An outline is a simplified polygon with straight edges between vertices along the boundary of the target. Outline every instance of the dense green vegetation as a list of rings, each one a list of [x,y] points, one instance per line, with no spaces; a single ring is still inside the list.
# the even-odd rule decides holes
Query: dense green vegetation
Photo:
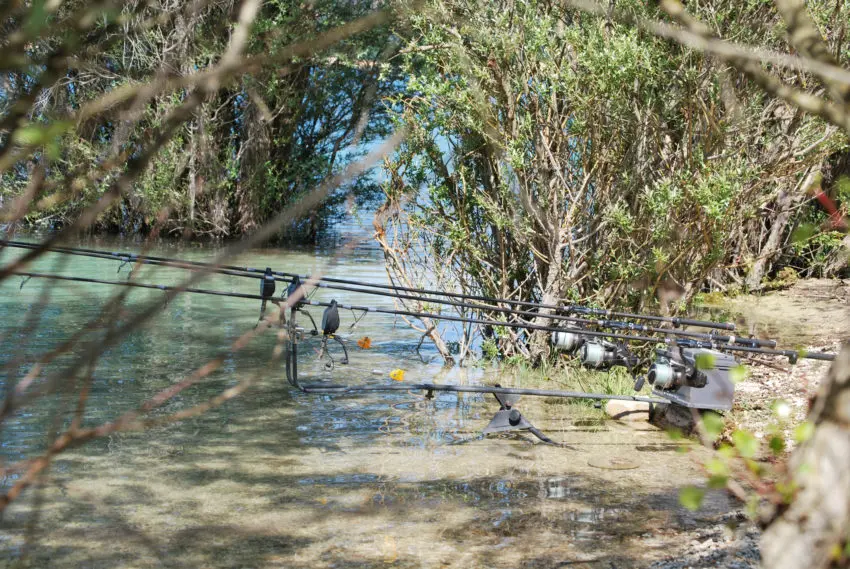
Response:
[[[164,214],[163,232],[229,237],[248,233],[357,156],[365,145],[386,135],[388,125],[382,99],[397,78],[390,72],[379,76],[377,61],[390,38],[388,28],[372,28],[352,39],[335,43],[332,49],[281,66],[269,65],[244,75],[208,96],[165,144],[120,202],[96,219],[98,230],[147,233]],[[45,152],[36,152],[3,173],[0,195],[5,200],[24,191],[35,170],[44,166],[47,179],[60,183],[78,167],[93,167],[111,155],[136,153],[171,112],[186,100],[191,88],[168,89],[147,98],[142,94],[118,107],[74,123],[63,121],[106,94],[130,87],[187,77],[212,66],[226,49],[239,6],[231,2],[184,3],[164,1],[93,5],[83,2],[64,2],[40,24],[34,23],[47,4],[37,2],[3,21],[10,32],[23,21],[33,23],[21,31],[31,43],[21,64],[9,58],[3,66],[7,81],[0,95],[0,112],[12,117],[15,98],[38,97],[25,116],[36,126],[62,120]],[[261,54],[275,60],[294,42],[308,40],[371,11],[370,2],[318,2],[309,4],[284,0],[262,3],[245,50],[248,57]],[[69,222],[104,191],[114,177],[105,172],[69,195],[44,195],[26,217],[30,222],[54,226]],[[286,230],[293,237],[309,240],[337,213],[338,197]],[[367,178],[354,182],[357,198],[373,198],[378,188]],[[75,23],[92,9],[93,24],[78,34]],[[53,57],[58,68],[53,74],[42,69]],[[73,59],[62,59],[64,49],[74,53]]]
[[[386,199],[375,225],[395,276],[411,281],[435,273],[444,285],[545,302],[566,298],[636,307],[688,300],[701,289],[754,289],[787,265],[804,275],[829,276],[847,269],[839,231],[821,229],[828,217],[810,195],[818,187],[846,207],[850,192],[846,133],[769,95],[729,64],[609,17],[594,16],[560,3],[459,0],[391,4],[393,19],[371,25],[325,48],[290,57],[288,49],[387,5],[368,2],[293,2],[282,0],[262,3],[246,43],[247,61],[265,61],[204,92],[120,196],[93,219],[98,230],[232,237],[248,234],[401,126],[409,137],[384,166]],[[0,196],[7,211],[17,195],[31,200],[22,220],[51,227],[67,224],[107,192],[123,168],[198,91],[191,79],[217,63],[226,50],[240,6],[219,1],[187,5],[160,0],[149,3],[36,2],[11,6],[2,19],[10,48],[2,59],[3,162]],[[772,1],[714,2],[693,5],[694,14],[737,42],[789,52],[785,29]],[[381,196],[373,172],[348,181],[353,194],[337,192],[321,207],[280,229],[281,233],[309,241],[342,214],[349,194],[363,202]],[[840,63],[850,60],[844,31],[850,12],[846,4],[820,1],[809,7]],[[622,0],[615,7],[633,21],[667,19],[661,11],[645,2]],[[824,89],[815,78],[795,70],[780,70],[786,82],[816,94]],[[87,107],[129,87],[140,91],[92,114]],[[32,180],[48,180],[31,195]]]
[[[461,286],[495,296],[534,299],[550,304],[561,298],[640,307],[686,301],[702,288],[758,288],[777,268],[790,263],[799,271],[819,275],[835,274],[847,261],[840,251],[841,232],[816,230],[827,217],[807,192],[821,186],[847,206],[847,136],[839,129],[771,97],[728,64],[631,26],[548,2],[440,0],[428,5],[443,18],[413,16],[403,63],[408,88],[395,96],[396,119],[412,133],[389,165],[388,201],[379,219],[390,264],[400,276],[437,275],[445,285]],[[700,2],[693,6],[696,16],[712,22],[722,38],[788,52],[783,25],[771,2]],[[821,2],[811,7],[843,62],[850,61],[850,48],[841,39],[850,8]],[[663,18],[662,12],[644,2],[623,0],[615,5],[634,20]],[[787,81],[816,93],[821,85],[802,74],[788,72]],[[500,339],[505,352],[525,349],[513,335]],[[424,255],[398,255],[415,243],[425,243]]]

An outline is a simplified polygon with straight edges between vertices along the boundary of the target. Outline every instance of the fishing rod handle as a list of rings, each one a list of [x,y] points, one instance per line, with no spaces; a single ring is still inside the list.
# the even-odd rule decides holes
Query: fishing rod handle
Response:
[[[720,329],[734,331],[735,329],[735,325],[731,323],[724,323],[712,322],[682,318],[674,317],[671,322],[675,325],[679,325],[704,327],[708,326]]]
[[[824,361],[835,361],[835,354],[824,353],[802,352],[790,352],[796,354],[800,357],[804,358],[817,360]]]

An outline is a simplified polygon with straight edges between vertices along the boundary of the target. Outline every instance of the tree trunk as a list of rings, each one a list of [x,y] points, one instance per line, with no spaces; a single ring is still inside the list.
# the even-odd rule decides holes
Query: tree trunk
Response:
[[[841,271],[850,265],[850,235],[846,235],[843,239],[840,246],[830,254],[829,260],[825,263],[824,274],[825,277],[831,277],[836,275]]]
[[[261,223],[261,213],[258,207],[259,200],[257,192],[262,191],[261,185],[265,179],[265,169],[270,157],[271,141],[271,134],[267,124],[261,113],[254,103],[249,101],[245,106],[242,118],[241,142],[239,166],[240,170],[236,191],[236,220],[234,231],[242,233],[249,233]]]
[[[778,213],[772,223],[769,235],[761,249],[756,260],[748,274],[745,282],[748,290],[757,290],[761,288],[761,281],[765,274],[769,272],[773,261],[781,251],[782,241],[795,206],[800,198],[795,194],[781,190],[776,200],[776,209]]]
[[[561,266],[557,261],[561,253],[556,242],[551,252],[555,260],[549,262],[541,298],[541,305],[557,305],[560,300],[560,286],[562,273]],[[549,333],[545,331],[537,331],[532,334],[530,345],[531,358],[535,363],[539,363],[549,355]],[[534,324],[542,326],[553,326],[553,320],[547,317],[555,311],[549,308],[539,308],[541,316],[534,319]]]
[[[794,452],[789,463],[794,482],[800,489],[791,505],[769,524],[762,537],[761,546],[763,567],[767,569],[817,569],[835,566],[836,552],[844,551],[850,535],[850,343],[846,343],[831,368],[818,394],[808,418],[817,427],[813,437]]]
[[[188,189],[188,224],[187,228],[190,232],[194,230],[195,214],[195,204],[197,192],[197,167],[196,158],[198,151],[198,135],[196,128],[192,128],[190,135],[190,148]]]

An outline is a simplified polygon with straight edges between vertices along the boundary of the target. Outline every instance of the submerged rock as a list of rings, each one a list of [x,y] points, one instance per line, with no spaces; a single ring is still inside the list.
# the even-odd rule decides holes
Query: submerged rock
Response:
[[[650,416],[650,410],[651,404],[647,402],[635,401],[609,400],[605,407],[605,411],[608,416],[614,419],[624,421],[648,421]]]

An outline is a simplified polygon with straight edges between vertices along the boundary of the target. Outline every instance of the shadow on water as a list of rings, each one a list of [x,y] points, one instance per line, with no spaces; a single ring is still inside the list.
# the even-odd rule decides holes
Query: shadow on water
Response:
[[[498,475],[459,479],[451,476],[406,483],[378,473],[309,471],[296,454],[278,460],[276,472],[256,472],[256,465],[229,462],[227,469],[208,466],[222,458],[211,449],[170,458],[165,464],[145,466],[155,471],[155,481],[131,481],[123,468],[114,474],[119,482],[104,482],[105,472],[82,474],[56,485],[65,493],[47,508],[44,517],[48,526],[30,560],[33,567],[76,566],[84,560],[87,567],[135,566],[282,567],[408,567],[528,567],[591,566],[603,562],[616,567],[637,567],[649,552],[635,550],[634,542],[646,533],[668,526],[695,526],[700,519],[678,509],[675,488],[655,493],[634,492],[627,484],[588,474],[534,477],[512,468]],[[15,535],[25,530],[22,523],[10,520],[5,530]],[[300,472],[284,474],[291,467]]]
[[[609,472],[587,467],[588,458],[604,454],[634,456],[642,441],[661,446],[664,437],[652,431],[614,424],[604,433],[588,433],[555,411],[546,416],[549,405],[527,406],[549,431],[565,438],[576,451],[531,444],[510,437],[478,440],[460,448],[446,445],[444,426],[459,409],[448,400],[402,406],[378,401],[292,396],[277,384],[267,382],[233,407],[158,432],[121,435],[59,460],[46,490],[37,545],[30,551],[30,567],[191,567],[426,567],[480,567],[637,566],[648,557],[664,553],[639,549],[640,536],[666,527],[694,525],[729,506],[720,494],[697,516],[678,507],[678,484],[694,477],[686,459],[659,465],[654,457],[635,471]],[[27,506],[21,503],[6,518],[3,529],[16,543],[26,530]],[[473,401],[463,413],[479,428],[493,406]],[[337,430],[325,430],[326,420],[356,408],[361,415]],[[382,433],[378,425],[404,418],[404,428]],[[663,469],[669,485],[645,484],[644,478],[656,480]]]
[[[477,436],[496,410],[491,397],[440,393],[434,401],[406,392],[340,397],[300,394],[287,387],[280,366],[268,366],[276,335],[271,330],[243,351],[227,355],[222,368],[157,412],[175,412],[205,400],[247,376],[260,378],[258,385],[243,396],[207,414],[149,432],[115,434],[57,457],[41,491],[38,529],[24,559],[24,544],[36,491],[13,505],[2,520],[0,560],[35,567],[325,567],[633,567],[665,554],[643,545],[642,537],[669,527],[695,526],[730,508],[723,494],[711,494],[705,510],[693,515],[678,506],[678,489],[703,477],[689,457],[673,452],[677,447],[655,429],[589,418],[574,406],[524,399],[520,406],[539,428],[574,450],[544,446],[516,436],[485,438]],[[259,307],[250,302],[188,296],[174,300],[162,315],[115,346],[98,363],[85,423],[93,426],[112,419],[187,375],[256,323]],[[387,381],[388,370],[404,368],[408,381],[480,382],[485,371],[443,371],[438,364],[423,364],[413,352],[420,335],[385,318],[368,318],[346,337],[352,351],[352,364],[326,372],[315,359],[315,345],[305,345],[300,363],[305,379],[356,382]],[[25,360],[60,343],[96,315],[110,290],[72,285],[57,287],[38,333],[0,356],[0,364],[16,364],[2,379],[3,391],[28,368]],[[0,455],[7,462],[36,455],[46,442],[45,430],[62,398],[53,395],[28,407],[3,426]],[[39,299],[35,282],[17,291],[17,283],[0,283],[0,334],[7,339],[21,336],[22,318]],[[315,259],[305,254],[263,250],[240,259],[246,264],[310,272]],[[380,263],[369,256],[343,261],[338,270],[353,278],[382,280]],[[72,273],[114,279],[115,265],[92,259],[74,265]],[[635,470],[609,471],[589,466],[595,459],[624,458],[637,462]],[[255,286],[230,277],[212,277],[205,287],[241,291]],[[127,318],[158,293],[136,292],[120,318]],[[338,296],[344,302],[392,306],[391,300],[354,295]],[[354,346],[359,336],[372,337],[377,349],[363,351]],[[158,272],[156,283],[173,284],[180,272]],[[68,360],[60,359],[45,371],[56,374]],[[193,251],[198,258],[209,258],[211,251]],[[699,457],[704,449],[690,448]]]

